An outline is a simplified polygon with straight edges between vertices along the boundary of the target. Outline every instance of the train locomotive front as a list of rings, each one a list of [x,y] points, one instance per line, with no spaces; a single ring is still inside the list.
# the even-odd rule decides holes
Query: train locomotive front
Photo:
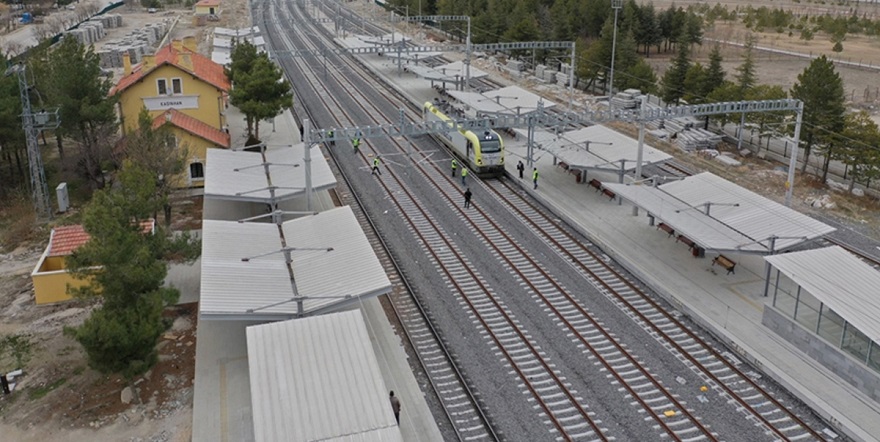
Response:
[[[467,162],[471,169],[481,176],[496,176],[504,173],[504,151],[502,138],[493,130],[482,130],[478,132],[460,129],[454,129],[447,133],[439,133],[434,136],[451,148],[456,156]],[[454,120],[443,113],[438,106],[431,102],[426,102],[424,106],[424,120],[429,121],[441,121],[446,123],[450,128],[454,128]]]

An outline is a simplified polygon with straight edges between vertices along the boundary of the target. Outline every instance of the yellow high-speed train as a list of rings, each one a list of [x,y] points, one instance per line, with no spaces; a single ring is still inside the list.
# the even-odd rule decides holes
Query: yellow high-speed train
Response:
[[[499,175],[504,173],[504,153],[503,142],[498,133],[491,129],[485,130],[479,133],[468,130],[459,129],[444,133],[439,133],[434,136],[451,148],[458,157],[466,162],[479,175]],[[451,124],[454,120],[446,115],[432,102],[425,102],[423,109],[425,121],[442,121]]]

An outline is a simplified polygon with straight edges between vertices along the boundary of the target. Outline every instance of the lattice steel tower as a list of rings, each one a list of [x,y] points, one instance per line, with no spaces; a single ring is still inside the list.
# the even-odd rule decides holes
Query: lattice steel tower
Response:
[[[22,104],[22,118],[23,128],[25,132],[30,176],[30,183],[34,207],[38,219],[48,219],[52,217],[51,203],[41,154],[38,142],[38,130],[58,128],[60,121],[57,108],[51,112],[41,111],[35,114],[31,112],[31,106],[29,94],[30,88],[27,81],[24,64],[20,63],[7,68],[6,75],[16,74],[19,82],[20,96]]]

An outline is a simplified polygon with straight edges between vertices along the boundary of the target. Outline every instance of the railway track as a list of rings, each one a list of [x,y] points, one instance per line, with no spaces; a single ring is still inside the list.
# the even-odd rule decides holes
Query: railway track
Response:
[[[459,440],[476,441],[501,441],[460,370],[454,362],[454,358],[429,318],[429,313],[413,294],[413,290],[402,276],[400,268],[373,223],[369,218],[356,194],[352,192],[349,181],[340,168],[335,156],[331,155],[336,175],[342,177],[345,185],[338,193],[340,200],[351,207],[393,284],[393,291],[389,297],[391,306],[402,327],[405,336],[418,359],[420,367],[425,373],[435,395],[441,403],[448,419]],[[308,84],[317,90],[321,83],[316,81],[318,73],[311,69],[304,63],[299,63],[300,72],[313,72]],[[272,45],[280,44],[280,37],[269,34]],[[339,124],[351,122],[338,120]]]
[[[407,189],[405,181],[389,168],[379,183],[400,213],[434,265],[443,271],[445,281],[462,301],[519,380],[521,389],[533,396],[557,437],[569,440],[608,440],[614,437],[566,380],[565,373],[558,370],[506,306],[504,301],[473,268],[450,234],[434,220],[428,206]],[[571,292],[560,284],[486,213],[478,209],[474,215],[457,208],[458,188],[436,165],[416,165],[420,173],[437,189],[446,205],[459,211],[460,216],[493,252],[494,256],[529,289],[533,299],[554,317],[558,326],[564,328],[579,344],[590,359],[595,361],[626,390],[626,395],[654,420],[658,433],[676,440],[718,440],[717,435],[643,366],[635,356],[616,340],[611,332],[581,304]],[[700,369],[709,384],[725,392],[775,437],[784,440],[797,440],[810,437],[811,428],[788,416],[775,417],[786,408],[768,394],[763,401],[774,404],[778,409],[759,410],[763,403],[749,402],[753,394],[760,394],[760,387],[755,383],[749,386],[748,376],[739,372],[740,379],[728,381],[727,372],[736,372],[735,364],[714,371],[710,367],[728,360],[710,348],[688,351],[700,345],[698,337],[685,327],[681,331],[666,326],[676,318],[667,313],[656,323],[648,322],[649,317],[660,313],[638,310],[643,301],[622,298],[615,303],[629,302],[634,316],[656,328],[653,334],[667,348],[679,346],[674,352]],[[327,109],[335,109],[336,124],[353,126],[353,119],[323,87],[318,74],[314,72],[304,78],[315,94],[320,97]],[[333,71],[330,76],[353,97],[363,97],[357,101],[364,114],[378,116],[383,112],[366,104],[371,100],[355,87],[348,85],[340,73]],[[358,156],[364,165],[371,155],[388,155],[366,142]],[[408,153],[408,149],[395,139],[391,143],[400,155]],[[589,273],[591,263],[580,261],[581,271],[598,278],[599,273]],[[618,274],[621,279],[613,284],[629,285],[635,293],[637,286]],[[300,60],[296,63],[303,73],[309,70],[307,61]],[[604,293],[613,288],[612,284],[596,284]],[[390,120],[375,118],[372,122],[383,124]],[[496,192],[494,182],[486,186]],[[682,342],[674,339],[686,334]],[[811,436],[821,439],[814,431]]]
[[[739,410],[753,419],[781,440],[801,440],[812,438],[823,440],[824,436],[814,430],[799,417],[758,384],[755,372],[747,373],[740,369],[741,362],[731,355],[720,352],[702,338],[645,292],[636,282],[608,262],[607,257],[586,246],[556,220],[547,215],[545,211],[526,199],[506,179],[486,184],[523,223],[530,225],[558,254],[575,266],[590,283],[599,288],[602,293],[643,327],[648,334],[653,337],[696,373],[716,392],[739,404]]]
[[[432,218],[429,212],[390,170],[393,180],[384,179],[380,182],[388,195],[395,195],[394,202],[409,225],[412,233],[418,238],[436,266],[444,271],[447,284],[453,286],[520,380],[522,386],[537,399],[540,407],[562,437],[569,440],[608,440],[600,421],[592,413],[540,349],[481,276],[472,269],[468,261],[449,236]],[[531,285],[532,292],[554,311],[559,320],[600,363],[655,420],[656,425],[675,440],[717,440],[716,436],[698,420],[684,404],[662,386],[660,382],[602,326],[601,322],[587,313],[588,323],[580,323],[587,310],[578,305],[575,316],[568,315],[573,299],[553,278],[510,237],[497,228],[491,229],[478,223],[494,223],[485,213],[479,219],[473,221],[475,230],[500,232],[493,238],[484,238],[503,256],[508,249],[506,260],[525,283]],[[457,195],[458,190],[437,167],[418,167],[443,194],[449,204],[455,207],[453,192]],[[558,293],[546,290],[541,284],[555,285]],[[663,414],[663,410],[678,410],[671,413],[675,418]],[[310,84],[317,92],[319,84],[309,79]],[[397,145],[400,154],[405,152],[403,146]],[[358,95],[357,90],[349,89],[349,94]],[[374,148],[367,146],[361,153]]]

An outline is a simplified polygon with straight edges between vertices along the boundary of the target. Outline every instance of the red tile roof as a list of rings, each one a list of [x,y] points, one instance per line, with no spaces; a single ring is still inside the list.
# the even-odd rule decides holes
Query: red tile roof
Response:
[[[82,225],[69,225],[56,227],[52,231],[49,247],[49,256],[62,256],[71,254],[75,250],[89,241],[90,235],[86,233]]]
[[[88,242],[91,236],[84,230],[83,225],[67,225],[53,228],[51,233],[48,256],[64,256],[69,255],[75,250]],[[141,225],[143,233],[152,233],[155,229],[155,220],[141,221]]]
[[[143,78],[155,69],[164,65],[172,65],[194,76],[224,92],[229,91],[231,84],[225,74],[223,66],[216,63],[210,59],[184,47],[179,50],[173,48],[173,44],[169,44],[155,53],[155,66],[145,71],[143,62],[133,68],[132,73],[120,79],[116,86],[110,90],[110,95],[120,93]],[[192,65],[191,70],[181,65],[181,53],[189,54]]]
[[[154,129],[160,127],[165,124],[171,124],[190,133],[213,143],[218,146],[226,148],[230,147],[230,135],[193,117],[187,115],[175,109],[169,109],[154,119],[152,125]]]

